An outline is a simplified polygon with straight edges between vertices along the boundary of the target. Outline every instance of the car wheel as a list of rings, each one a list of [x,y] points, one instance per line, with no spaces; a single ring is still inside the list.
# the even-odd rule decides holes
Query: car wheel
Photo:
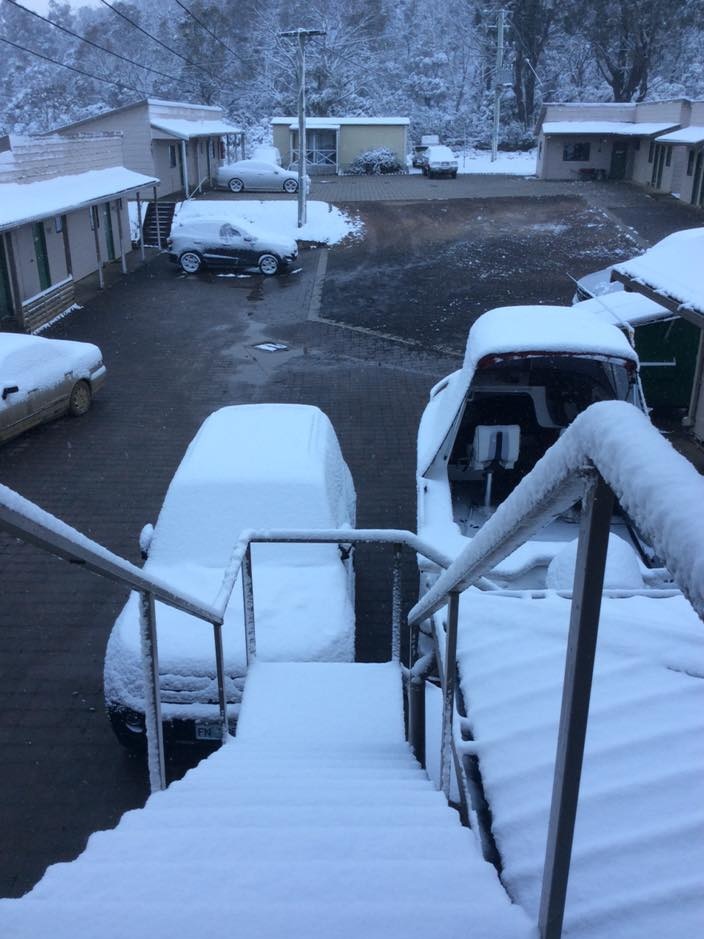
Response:
[[[288,193],[295,193],[298,189],[298,182],[293,179],[288,179],[284,182],[283,187],[284,191]]]
[[[90,385],[87,381],[83,380],[76,383],[71,392],[69,399],[68,411],[73,416],[82,416],[89,410],[92,400],[92,393]]]
[[[266,276],[271,276],[277,273],[279,266],[279,261],[273,254],[264,254],[259,258],[258,265],[260,272]]]
[[[229,190],[235,193],[238,193],[244,190],[244,184],[242,180],[238,178],[234,178],[229,180],[228,184]]]
[[[196,251],[184,251],[179,258],[179,264],[182,270],[188,274],[195,274],[201,269],[203,262],[201,257]]]
[[[452,175],[452,179],[456,179],[457,177],[457,172],[453,172]]]

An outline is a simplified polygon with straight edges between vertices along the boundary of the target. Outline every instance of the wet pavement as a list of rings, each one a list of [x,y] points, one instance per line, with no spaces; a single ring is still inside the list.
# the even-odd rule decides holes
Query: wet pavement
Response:
[[[227,404],[274,401],[317,404],[332,418],[357,486],[359,525],[415,527],[415,441],[419,417],[432,384],[457,366],[471,321],[486,308],[511,303],[568,301],[573,289],[570,278],[604,266],[673,230],[696,224],[687,208],[628,187],[544,186],[532,180],[491,179],[490,188],[467,182],[462,198],[445,201],[423,195],[373,202],[347,197],[367,222],[367,239],[329,250],[303,250],[300,271],[279,277],[183,277],[161,255],[128,277],[110,276],[108,290],[86,298],[84,307],[51,328],[48,336],[94,341],[101,346],[108,368],[108,381],[84,419],[63,419],[32,431],[0,448],[0,480],[138,564],[137,535],[145,522],[155,520],[171,477],[200,423],[214,409]],[[126,596],[123,590],[1,535],[3,602],[0,612],[0,832],[0,896],[18,896],[37,882],[47,864],[77,856],[92,831],[114,825],[125,810],[142,805],[147,793],[144,763],[127,755],[115,741],[102,709],[102,661],[109,630]],[[382,659],[388,653],[390,581],[379,554],[367,547],[358,554],[358,657]],[[416,593],[413,557],[405,564],[405,604],[412,604]],[[346,181],[347,191],[364,196],[375,181]],[[255,347],[265,340],[285,344],[287,349],[268,353]],[[384,192],[422,181],[412,176]]]

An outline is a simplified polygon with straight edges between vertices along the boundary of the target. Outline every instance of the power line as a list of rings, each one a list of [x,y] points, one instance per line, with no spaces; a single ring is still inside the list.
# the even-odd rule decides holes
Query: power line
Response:
[[[239,61],[241,60],[241,56],[236,53],[219,37],[188,8],[179,0],[175,0],[178,6],[183,10],[204,30],[230,53],[233,57]]]
[[[49,62],[60,67],[70,70],[96,81],[111,84],[122,89],[128,89],[136,92],[142,96],[145,91],[125,82],[99,77],[84,70],[58,61],[42,53],[29,49],[2,36],[0,36],[1,41],[13,47]]]
[[[125,56],[76,33],[64,26],[48,19],[37,12],[26,7],[14,0],[10,0],[12,5],[50,25],[51,26],[101,51],[114,56],[130,64],[154,73],[175,82],[189,85],[195,87],[191,81],[181,79],[146,65],[141,64]]]
[[[105,0],[100,0],[101,3],[146,36],[171,53],[181,59],[193,68],[199,69],[205,73],[212,81],[219,82],[219,78],[206,69],[201,65],[192,61],[180,53],[146,30],[128,16]]]

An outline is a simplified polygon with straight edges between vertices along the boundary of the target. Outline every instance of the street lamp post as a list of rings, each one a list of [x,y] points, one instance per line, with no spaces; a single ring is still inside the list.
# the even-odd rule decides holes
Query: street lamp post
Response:
[[[306,162],[307,150],[305,100],[305,41],[311,37],[327,35],[324,30],[298,28],[298,29],[279,33],[280,37],[296,38],[297,42],[298,107],[298,139],[299,147],[298,170],[298,228],[302,228],[306,222],[306,206],[307,202],[306,179]]]

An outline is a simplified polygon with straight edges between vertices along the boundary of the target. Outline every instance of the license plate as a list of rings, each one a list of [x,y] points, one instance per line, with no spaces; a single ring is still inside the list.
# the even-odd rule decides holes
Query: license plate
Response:
[[[221,726],[219,722],[202,721],[195,724],[195,736],[197,740],[220,741],[222,735]]]

